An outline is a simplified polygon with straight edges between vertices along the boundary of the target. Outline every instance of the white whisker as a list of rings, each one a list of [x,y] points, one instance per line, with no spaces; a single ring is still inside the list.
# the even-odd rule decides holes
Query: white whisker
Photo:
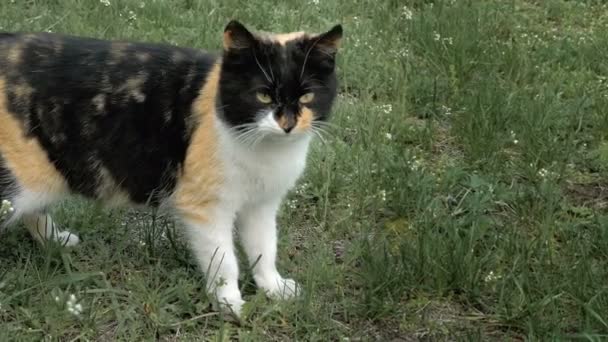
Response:
[[[256,63],[260,69],[263,73],[267,80],[271,83],[273,83],[273,80],[271,79],[266,71],[261,65],[259,61],[255,52],[255,50],[253,53]]]

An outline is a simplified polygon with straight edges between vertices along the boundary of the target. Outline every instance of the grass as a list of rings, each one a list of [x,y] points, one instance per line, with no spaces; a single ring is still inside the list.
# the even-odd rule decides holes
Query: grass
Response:
[[[80,233],[85,242],[72,250],[36,247],[22,228],[3,233],[0,254],[0,340],[278,340],[392,340],[396,341],[562,339],[600,340],[608,338],[608,35],[608,6],[605,1],[525,0],[394,1],[347,0],[263,2],[196,0],[152,1],[109,0],[110,6],[91,0],[8,0],[0,3],[1,30],[50,31],[99,37],[159,41],[210,49],[220,49],[222,28],[233,17],[264,31],[323,30],[340,21],[347,32],[339,60],[341,92],[332,121],[339,127],[326,137],[327,144],[315,143],[307,172],[281,210],[280,269],[304,284],[305,295],[291,303],[270,302],[257,292],[248,272],[243,273],[242,286],[250,305],[241,324],[230,323],[212,312],[202,287],[203,279],[176,227],[166,218],[133,211],[107,211],[82,200],[68,201],[55,210],[58,221]],[[78,317],[68,312],[66,302],[73,293],[84,309]]]

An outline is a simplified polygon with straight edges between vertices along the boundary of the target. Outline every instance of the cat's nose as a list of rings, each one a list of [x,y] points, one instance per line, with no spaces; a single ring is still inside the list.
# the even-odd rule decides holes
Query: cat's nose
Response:
[[[288,134],[289,133],[295,128],[297,124],[297,120],[294,114],[284,113],[278,118],[277,122],[279,126],[284,132]]]
[[[282,127],[285,133],[290,133],[293,129],[295,127],[295,123],[294,125],[290,125]]]

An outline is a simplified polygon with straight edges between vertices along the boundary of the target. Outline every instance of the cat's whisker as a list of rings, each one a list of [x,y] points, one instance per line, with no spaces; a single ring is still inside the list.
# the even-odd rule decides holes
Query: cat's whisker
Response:
[[[333,127],[328,125],[319,124],[314,122],[310,125],[313,127],[325,131],[323,132],[332,133],[331,130],[336,128],[337,127]]]
[[[272,63],[271,63],[267,52],[266,54],[265,52],[267,64],[270,72],[271,74],[272,80],[274,83],[275,79],[275,76],[273,72]]]
[[[310,91],[318,89],[327,89],[324,87],[320,86],[316,86],[314,87],[306,87],[302,90],[306,91]]]
[[[244,134],[240,140],[242,144],[247,144],[254,140],[255,140],[255,138],[258,133],[255,129],[250,129]]]
[[[314,129],[327,135],[331,135],[331,132],[328,130],[327,130],[324,128],[316,126],[312,126],[313,128]]]
[[[342,128],[338,125],[330,122],[324,121],[313,121],[312,125],[318,125],[316,126],[332,129],[340,129]]]
[[[299,79],[301,80],[303,75],[305,71],[306,65],[311,52],[316,45],[321,39],[321,37],[320,37],[314,41],[311,45],[309,49],[308,49],[303,62],[302,69],[300,73]]]
[[[321,133],[321,132],[314,128],[310,130],[319,138],[319,139],[325,146],[327,143],[325,139]]]
[[[263,73],[267,80],[271,83],[273,83],[273,81],[269,76],[265,69],[262,66],[257,57],[257,56],[254,51],[253,55],[257,65],[259,68]]]

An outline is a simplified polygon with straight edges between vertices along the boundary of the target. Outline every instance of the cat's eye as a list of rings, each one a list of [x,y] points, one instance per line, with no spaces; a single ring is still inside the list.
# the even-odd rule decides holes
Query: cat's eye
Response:
[[[306,104],[311,102],[314,98],[314,93],[310,92],[303,95],[299,98],[299,102],[303,104]]]
[[[272,100],[271,96],[265,93],[259,92],[255,94],[258,101],[264,104],[268,104],[272,102]]]

